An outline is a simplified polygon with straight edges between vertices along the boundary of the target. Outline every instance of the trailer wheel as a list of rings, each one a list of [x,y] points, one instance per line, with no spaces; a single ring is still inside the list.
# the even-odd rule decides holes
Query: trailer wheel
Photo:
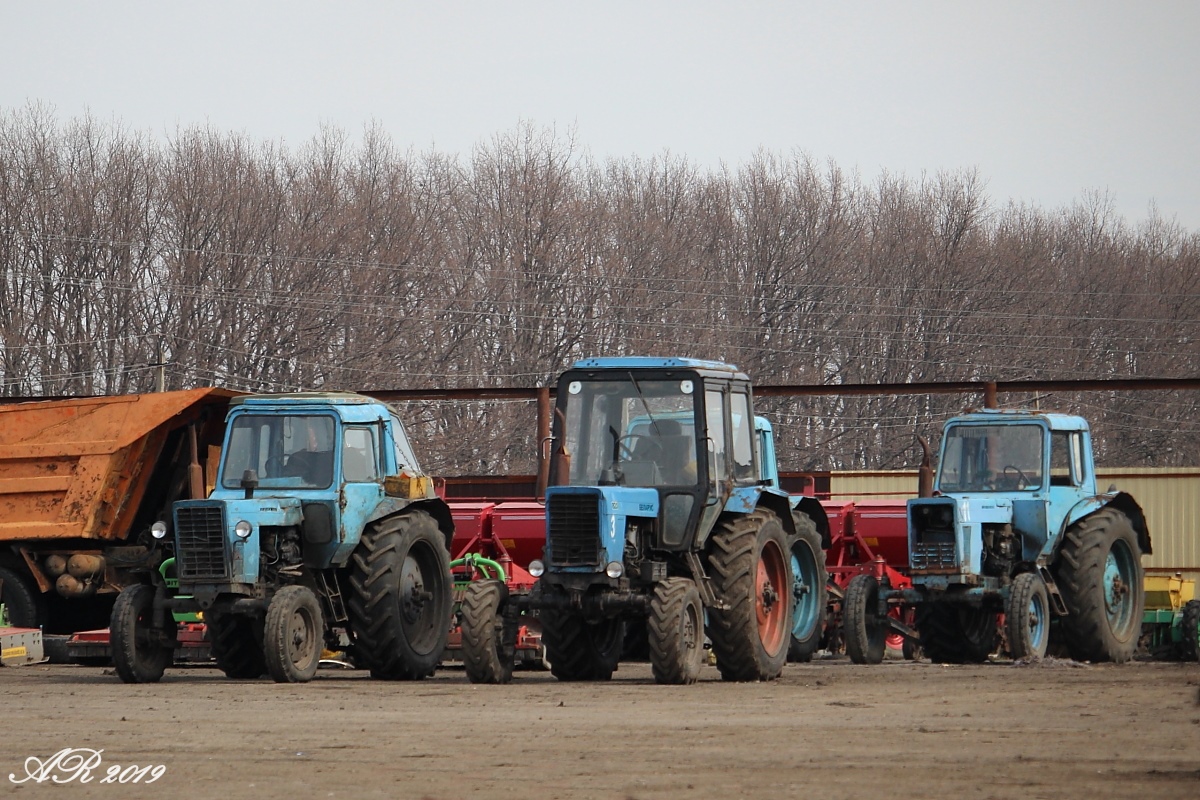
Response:
[[[1035,573],[1022,573],[1014,578],[1005,610],[1006,632],[1010,654],[1013,659],[1040,659],[1046,655],[1049,643],[1050,612],[1048,591],[1042,578]]]
[[[264,627],[264,653],[267,671],[276,683],[306,683],[315,676],[324,644],[324,629],[320,604],[314,592],[308,586],[286,586],[276,592],[268,606]]]
[[[543,608],[539,613],[542,630],[542,640],[552,675],[560,681],[609,681],[619,662],[625,637],[625,623],[618,619],[607,618],[592,622],[572,613]]]
[[[453,615],[449,560],[444,536],[431,515],[418,509],[377,522],[368,527],[353,555],[350,580],[349,614],[355,639],[355,654],[378,680],[412,680],[425,678],[433,673],[445,650]]]
[[[927,657],[934,663],[983,663],[996,648],[997,634],[997,621],[995,613],[960,603],[942,602],[926,602],[917,607],[917,626],[920,633],[920,646]]]
[[[205,616],[206,634],[210,643],[212,656],[217,666],[229,679],[258,679],[268,672],[262,643],[264,638],[261,617],[256,619],[246,615],[221,613],[210,613]]]
[[[722,679],[735,681],[773,680],[779,676],[786,660],[792,625],[792,583],[787,543],[779,518],[770,512],[761,510],[720,523],[714,532],[709,558],[719,595],[727,609],[712,608],[709,615],[709,634]]]
[[[40,628],[45,621],[46,615],[45,604],[43,598],[23,575],[6,567],[0,567],[0,580],[3,584],[0,588],[0,603],[4,604],[9,624],[19,628]]]
[[[1200,600],[1192,600],[1184,605],[1181,621],[1181,655],[1184,660],[1200,661]]]
[[[855,664],[878,664],[882,662],[886,645],[887,629],[878,612],[879,586],[873,575],[861,574],[854,577],[847,586],[843,607],[843,622],[847,654]]]
[[[788,661],[803,663],[810,662],[820,645],[827,611],[827,574],[825,566],[825,556],[815,522],[805,514],[793,511],[793,518],[797,532],[790,545],[793,605],[793,623],[788,652]]]
[[[1143,577],[1138,540],[1128,517],[1119,510],[1106,507],[1084,518],[1068,529],[1061,547],[1056,576],[1069,613],[1062,621],[1063,633],[1072,658],[1079,661],[1105,661],[1124,662],[1132,659],[1140,634],[1144,604]]]
[[[655,681],[660,684],[688,685],[697,681],[704,659],[704,614],[702,602],[695,582],[688,578],[672,577],[656,585],[647,627],[648,631],[649,655]]]
[[[124,589],[116,598],[110,623],[110,641],[115,670],[124,683],[157,683],[173,660],[176,630],[173,620],[168,630],[156,626],[154,607],[155,589],[150,585],[141,584]]]
[[[472,582],[466,590],[461,606],[461,623],[462,655],[467,676],[472,684],[505,684],[511,682],[515,659],[505,656],[504,627],[503,613],[508,600],[508,590],[503,582],[492,580]]]

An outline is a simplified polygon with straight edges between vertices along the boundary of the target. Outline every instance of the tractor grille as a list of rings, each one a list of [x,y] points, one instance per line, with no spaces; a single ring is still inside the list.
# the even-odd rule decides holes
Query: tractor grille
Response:
[[[601,552],[599,506],[599,497],[594,494],[564,494],[551,496],[548,501],[548,562],[558,566],[596,566],[601,564]]]
[[[194,506],[178,508],[175,516],[176,526],[178,575],[183,579],[224,579],[228,576],[225,546],[223,506],[218,505],[206,506]]]
[[[910,558],[911,567],[913,571],[936,571],[953,570],[957,568],[955,543],[951,542],[919,542],[914,545]]]

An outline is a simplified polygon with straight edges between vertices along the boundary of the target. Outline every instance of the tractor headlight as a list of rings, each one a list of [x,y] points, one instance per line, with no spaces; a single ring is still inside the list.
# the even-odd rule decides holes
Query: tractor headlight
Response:
[[[243,520],[236,523],[234,531],[237,536],[242,539],[246,539],[252,534],[252,525],[247,521]]]
[[[157,521],[152,524],[150,529],[152,537],[157,540],[162,540],[167,535],[167,527],[165,523],[161,521]]]
[[[624,565],[620,562],[614,561],[608,563],[606,567],[606,574],[611,578],[616,579],[621,577],[624,573]]]
[[[528,572],[534,577],[541,577],[545,572],[545,564],[540,560],[534,559],[528,566]]]

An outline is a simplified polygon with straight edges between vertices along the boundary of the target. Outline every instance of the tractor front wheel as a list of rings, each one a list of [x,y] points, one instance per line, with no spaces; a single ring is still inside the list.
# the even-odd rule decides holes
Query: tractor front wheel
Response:
[[[508,590],[504,583],[494,580],[482,580],[471,583],[466,590],[461,606],[461,629],[462,655],[467,676],[471,683],[482,684],[506,684],[512,680],[514,661],[512,655],[505,655],[504,610],[508,600]]]
[[[276,592],[269,604],[264,625],[264,653],[267,670],[273,680],[279,683],[301,683],[311,681],[317,671],[324,643],[324,628],[319,601],[312,590],[304,586],[287,586]]]
[[[656,586],[652,602],[648,626],[649,656],[656,683],[684,685],[694,683],[698,678],[704,659],[704,612],[699,592],[694,581],[687,578],[676,577],[667,579]]]
[[[432,516],[419,509],[375,522],[366,530],[352,557],[349,613],[354,634],[356,658],[369,668],[373,677],[388,680],[425,678],[434,672],[446,647],[453,616],[451,577],[445,539]]]
[[[173,662],[176,629],[173,620],[168,628],[161,628],[156,624],[154,606],[155,590],[152,586],[141,584],[124,589],[118,596],[113,608],[110,624],[110,641],[115,669],[121,680],[126,683],[154,683],[160,680],[168,666]]]
[[[887,628],[879,613],[879,585],[873,575],[859,574],[851,580],[846,590],[843,606],[843,622],[847,654],[855,664],[878,664],[882,662],[886,646]]]
[[[778,678],[785,664],[793,625],[792,602],[792,581],[788,546],[779,518],[769,511],[759,510],[747,515],[726,520],[717,527],[711,539],[709,562],[724,607],[710,610],[709,633],[722,679],[734,681],[763,681]]]
[[[1027,659],[1040,659],[1046,655],[1049,643],[1050,613],[1048,590],[1042,578],[1034,573],[1022,573],[1014,578],[1005,610],[1006,631],[1010,655],[1014,660]]]

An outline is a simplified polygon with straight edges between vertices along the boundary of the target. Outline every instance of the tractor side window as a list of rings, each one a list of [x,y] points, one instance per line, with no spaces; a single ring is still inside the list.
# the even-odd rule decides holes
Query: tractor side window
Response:
[[[755,479],[753,463],[753,445],[754,441],[748,394],[735,391],[731,400],[731,416],[733,439],[733,466],[734,478],[740,483],[753,483]]]
[[[396,461],[396,469],[398,474],[406,469],[413,472],[420,473],[420,469],[403,425],[397,415],[391,414],[392,428],[394,435],[394,453]]]
[[[1079,432],[1053,431],[1051,442],[1051,486],[1081,486],[1083,481],[1082,448],[1082,436]]]
[[[375,430],[367,427],[350,427],[345,430],[342,453],[343,477],[344,482],[370,482],[378,480],[379,474],[377,463],[378,446],[377,448]]]
[[[710,464],[710,481],[714,486],[719,481],[726,479],[728,475],[726,440],[726,398],[721,390],[706,390],[705,396],[706,415]]]

